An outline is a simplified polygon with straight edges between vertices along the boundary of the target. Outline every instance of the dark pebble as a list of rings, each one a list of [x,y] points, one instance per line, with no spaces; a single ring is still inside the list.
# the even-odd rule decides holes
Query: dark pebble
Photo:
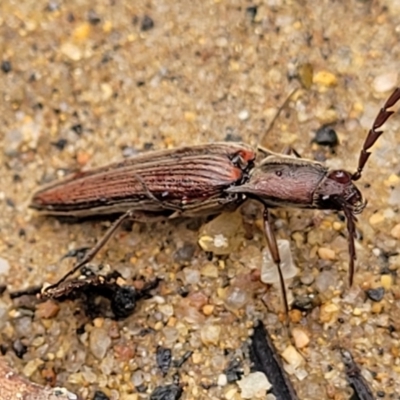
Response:
[[[164,348],[160,346],[157,347],[156,355],[156,359],[157,365],[160,369],[164,375],[166,375],[171,365],[172,355],[171,350],[167,348]]]
[[[293,308],[297,309],[301,311],[308,311],[312,310],[315,306],[315,299],[305,295],[303,295],[295,298],[293,304]]]
[[[4,356],[7,352],[8,350],[8,346],[6,344],[2,343],[1,345],[0,343],[0,354]]]
[[[68,142],[66,139],[64,139],[62,138],[55,142],[50,143],[59,150],[62,151],[66,146]]]
[[[97,11],[91,10],[89,10],[87,17],[88,20],[90,24],[95,25],[99,24],[101,21],[101,19],[96,12]]]
[[[81,124],[76,124],[72,126],[71,125],[71,129],[78,135],[81,135],[83,131],[83,128]]]
[[[379,288],[371,289],[367,290],[367,297],[373,301],[378,302],[382,300],[384,296],[385,292],[385,289],[382,287],[377,287]]]
[[[1,69],[4,73],[8,73],[11,72],[12,68],[11,62],[9,61],[2,61],[1,65]]]
[[[146,16],[143,17],[141,24],[141,28],[139,28],[143,31],[146,31],[151,30],[154,26],[154,22],[152,18],[146,15]]]
[[[102,392],[100,391],[96,391],[94,395],[93,400],[110,400],[109,397]]]
[[[22,343],[21,340],[18,339],[13,342],[12,346],[15,353],[18,358],[22,359],[23,355],[27,352],[27,346]]]
[[[161,386],[157,387],[153,392],[150,397],[150,400],[176,400],[180,399],[181,396],[183,391],[181,387],[180,386],[175,384],[170,384],[172,385]]]
[[[338,137],[336,131],[332,128],[328,126],[323,126],[319,129],[318,129],[313,140],[312,141],[320,145],[333,147],[339,144]]]
[[[224,372],[227,377],[227,379],[228,383],[232,383],[239,380],[242,376],[244,373],[242,365],[240,360],[235,359],[230,362],[228,366],[224,371]]]
[[[176,252],[174,256],[174,260],[179,263],[182,262],[186,262],[191,261],[194,255],[196,249],[196,245],[192,244],[194,243],[185,242],[182,247],[179,248]]]
[[[250,6],[246,8],[246,16],[249,17],[252,22],[254,22],[254,20],[257,14],[258,8],[257,6]]]

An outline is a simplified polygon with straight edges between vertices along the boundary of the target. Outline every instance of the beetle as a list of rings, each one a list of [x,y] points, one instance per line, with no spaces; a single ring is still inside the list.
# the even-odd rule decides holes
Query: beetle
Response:
[[[117,213],[121,214],[94,247],[58,282],[49,288],[55,287],[77,270],[91,260],[113,235],[123,221],[129,219],[144,223],[150,218],[161,218],[192,217],[198,215],[211,215],[238,208],[246,199],[255,199],[264,205],[263,216],[264,228],[268,246],[278,270],[285,311],[289,312],[284,282],[280,266],[281,262],[276,239],[271,225],[270,208],[285,207],[342,211],[347,221],[349,256],[349,284],[353,283],[355,259],[356,215],[362,212],[367,204],[354,182],[361,178],[364,167],[371,153],[368,151],[382,133],[379,129],[394,112],[389,109],[400,100],[400,88],[396,88],[379,112],[365,140],[359,157],[357,170],[353,173],[343,170],[331,170],[319,162],[291,156],[290,152],[281,155],[260,147],[264,158],[257,163],[257,153],[251,146],[239,143],[213,143],[145,153],[123,161],[72,175],[38,190],[32,197],[30,207],[49,215],[83,217]]]

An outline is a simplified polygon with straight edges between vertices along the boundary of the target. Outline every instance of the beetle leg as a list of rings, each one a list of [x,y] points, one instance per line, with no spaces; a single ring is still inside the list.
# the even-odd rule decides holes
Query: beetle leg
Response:
[[[285,155],[292,155],[292,154],[297,158],[302,158],[302,157],[293,147],[289,146],[285,146],[282,151],[282,154]]]
[[[110,226],[106,232],[94,246],[84,255],[82,259],[75,264],[72,269],[68,272],[57,282],[43,289],[45,292],[58,286],[78,270],[93,259],[97,254],[106,244],[113,236],[120,226],[127,220],[132,220],[136,222],[145,222],[148,220],[145,214],[134,210],[129,210],[123,214]]]
[[[348,236],[349,258],[350,256],[349,263],[349,286],[352,287],[353,283],[355,268],[356,253],[355,244],[355,239],[357,234],[356,231],[356,224],[357,220],[353,213],[349,208],[343,207],[343,211],[346,217],[347,223]]]
[[[281,268],[281,261],[279,251],[275,234],[273,229],[271,225],[271,221],[269,209],[265,207],[263,213],[264,225],[264,229],[267,241],[268,247],[270,251],[273,260],[276,265],[278,271],[281,290],[285,311],[286,316],[288,315],[289,309],[287,296],[286,292],[286,288]]]

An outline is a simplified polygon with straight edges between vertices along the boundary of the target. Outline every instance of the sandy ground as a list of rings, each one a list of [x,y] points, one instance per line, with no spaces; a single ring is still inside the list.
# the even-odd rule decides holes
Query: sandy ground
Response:
[[[241,228],[229,255],[210,257],[196,245],[202,231],[186,222],[134,226],[131,232],[123,231],[91,264],[120,271],[126,280],[164,279],[152,300],[141,300],[135,313],[126,320],[115,322],[109,316],[86,319],[78,302],[66,302],[49,318],[44,319],[37,306],[12,303],[7,292],[57,280],[73,263],[58,259],[69,250],[94,244],[108,224],[94,221],[73,224],[39,216],[28,208],[30,194],[40,185],[73,171],[99,166],[145,150],[237,139],[255,146],[259,143],[278,152],[286,145],[294,146],[302,156],[326,161],[327,165],[354,171],[365,135],[384,100],[399,82],[400,36],[400,1],[293,1],[267,0],[263,2],[227,1],[186,2],[182,1],[60,1],[0,2],[0,120],[0,282],[9,289],[0,299],[1,348],[6,362],[35,382],[57,384],[91,399],[97,389],[112,399],[147,399],[156,387],[171,383],[177,371],[183,388],[183,399],[242,399],[238,385],[224,381],[224,371],[232,359],[239,359],[246,375],[250,374],[246,344],[256,318],[263,320],[281,354],[291,346],[283,328],[279,292],[258,283],[243,285],[257,269],[264,243],[258,215],[250,240]],[[369,202],[359,221],[357,274],[353,288],[348,288],[347,270],[348,260],[345,225],[337,214],[318,211],[274,210],[279,238],[291,238],[293,258],[299,270],[292,289],[293,299],[317,298],[314,309],[292,314],[292,329],[304,332],[310,343],[298,345],[296,361],[288,356],[287,367],[300,399],[347,399],[350,393],[337,347],[349,348],[378,398],[395,399],[400,391],[399,310],[398,266],[400,174],[399,115],[390,119],[358,185]],[[155,354],[158,344],[170,348],[176,360],[189,350],[194,352],[186,363],[165,376],[156,367]],[[311,143],[317,129],[328,123],[338,132],[340,145],[333,152]],[[292,89],[301,87],[269,131],[270,122]],[[227,291],[241,290],[247,300],[239,306],[229,304]],[[383,298],[373,302],[367,295],[368,289],[384,288]],[[18,359],[18,342],[27,348]]]

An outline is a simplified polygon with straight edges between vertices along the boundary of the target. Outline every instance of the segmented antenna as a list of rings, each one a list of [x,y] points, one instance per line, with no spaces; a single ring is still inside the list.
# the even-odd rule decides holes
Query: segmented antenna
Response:
[[[373,146],[373,145],[381,135],[383,131],[378,129],[383,126],[388,119],[395,111],[388,111],[388,109],[395,105],[400,99],[400,87],[397,87],[391,95],[386,101],[384,105],[381,109],[376,117],[372,127],[369,131],[360,153],[357,170],[352,176],[353,181],[360,179],[364,167],[371,153],[367,151]]]

